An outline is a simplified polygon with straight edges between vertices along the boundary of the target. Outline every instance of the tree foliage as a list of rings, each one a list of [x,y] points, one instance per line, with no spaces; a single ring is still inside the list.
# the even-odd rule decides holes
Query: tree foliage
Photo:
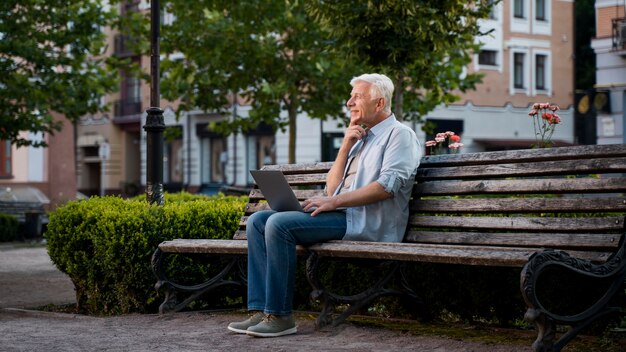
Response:
[[[99,111],[101,107],[99,98],[115,88],[116,74],[107,69],[104,58],[98,57],[105,49],[106,37],[102,30],[113,17],[111,12],[105,10],[99,2],[87,0],[5,0],[0,3],[0,140],[8,140],[19,146],[46,146],[45,141],[30,140],[19,133],[23,131],[51,134],[61,129],[63,123],[53,118],[53,112],[62,114],[71,121],[77,120],[80,116]]]
[[[280,0],[276,1],[259,0],[240,2],[213,0],[196,1],[170,0],[165,5],[166,10],[174,15],[176,20],[162,28],[162,53],[169,55],[162,63],[162,93],[168,99],[181,101],[179,111],[188,111],[196,108],[226,113],[235,93],[240,95],[252,108],[248,119],[237,119],[221,122],[215,129],[222,132],[247,131],[262,122],[278,128],[289,127],[289,162],[295,162],[296,116],[305,111],[310,117],[325,119],[329,117],[336,118],[342,114],[342,107],[349,93],[348,81],[360,66],[352,62],[347,66],[345,56],[333,43],[328,41],[318,25],[308,16],[301,1]],[[182,53],[182,59],[174,59],[176,53]]]
[[[479,47],[474,37],[486,34],[481,32],[478,20],[488,17],[494,2],[487,0],[373,0],[354,2],[306,0],[307,11],[326,28],[330,30],[332,36],[353,55],[361,59],[373,70],[383,72],[392,77],[396,86],[395,109],[396,115],[416,120],[442,103],[447,104],[459,99],[456,93],[474,88],[481,78],[479,74],[464,72],[473,54]]]

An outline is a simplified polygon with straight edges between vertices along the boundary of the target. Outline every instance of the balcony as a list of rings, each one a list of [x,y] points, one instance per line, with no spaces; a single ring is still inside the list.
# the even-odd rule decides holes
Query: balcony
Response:
[[[618,53],[622,56],[626,56],[626,18],[613,18],[612,21],[612,51]]]
[[[122,99],[124,100],[119,100],[114,103],[114,117],[121,117],[141,114],[141,101],[134,101],[128,100]]]
[[[118,57],[128,57],[137,55],[137,53],[131,48],[134,43],[134,39],[127,35],[117,34],[114,39],[114,55]]]

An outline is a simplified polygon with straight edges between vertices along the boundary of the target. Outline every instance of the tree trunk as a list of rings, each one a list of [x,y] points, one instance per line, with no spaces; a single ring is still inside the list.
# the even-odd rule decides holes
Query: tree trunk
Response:
[[[296,162],[295,151],[296,153],[296,131],[297,107],[293,99],[288,99],[291,103],[288,107],[289,132],[288,158],[288,164],[295,164]]]
[[[403,93],[404,89],[403,84],[403,75],[399,74],[395,83],[394,96],[393,110],[397,120],[402,122],[403,118]]]

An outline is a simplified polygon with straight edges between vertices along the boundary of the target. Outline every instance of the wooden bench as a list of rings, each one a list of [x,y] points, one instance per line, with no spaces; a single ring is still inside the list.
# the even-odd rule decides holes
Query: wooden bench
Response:
[[[539,336],[533,345],[536,350],[559,350],[584,328],[597,319],[618,310],[610,305],[610,300],[622,287],[626,274],[626,245],[624,239],[626,204],[626,145],[606,145],[427,156],[422,159],[415,182],[413,199],[410,204],[410,220],[403,243],[384,243],[333,241],[298,249],[298,253],[307,256],[307,277],[313,288],[312,297],[322,300],[324,306],[316,322],[318,326],[340,323],[355,311],[382,295],[399,293],[386,287],[392,275],[403,275],[403,262],[426,262],[499,267],[519,267],[521,271],[521,291],[528,308],[525,318],[537,326]],[[246,221],[253,212],[268,208],[259,189],[253,189],[237,232],[232,240],[200,240],[178,239],[161,243],[153,254],[153,269],[158,281],[156,287],[166,292],[165,300],[161,306],[161,312],[178,311],[207,291],[225,285],[245,287]],[[545,309],[537,293],[541,285],[541,275],[555,268],[572,271],[590,278],[611,279],[611,284],[604,296],[582,313],[564,316]],[[328,257],[339,259],[357,258],[391,262],[392,268],[374,287],[352,296],[341,296],[328,291],[320,282],[319,261]],[[229,261],[217,276],[202,284],[189,286],[179,285],[164,273],[163,266],[166,256],[175,254],[182,255],[201,254],[227,257]],[[330,162],[312,164],[270,165],[265,168],[283,171],[300,200],[321,193]],[[570,330],[555,343],[557,325],[569,326]],[[176,301],[176,291],[193,293],[188,299],[180,303]],[[347,304],[348,308],[337,317],[333,313],[337,304]],[[419,302],[409,283],[404,284],[405,293]]]

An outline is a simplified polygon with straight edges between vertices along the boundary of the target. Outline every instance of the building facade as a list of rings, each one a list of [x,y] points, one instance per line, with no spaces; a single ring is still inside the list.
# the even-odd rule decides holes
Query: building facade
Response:
[[[61,116],[53,114],[55,119],[63,125],[62,130],[52,135],[44,136],[40,133],[35,134],[28,132],[22,132],[24,138],[34,141],[44,140],[49,146],[45,148],[25,147],[19,148],[4,140],[0,145],[0,187],[3,201],[14,201],[37,202],[51,209],[70,200],[77,199],[75,168],[75,130],[73,125]]]
[[[451,130],[462,136],[463,152],[529,148],[535,141],[532,119],[527,115],[534,102],[550,102],[560,106],[562,123],[558,125],[552,139],[559,145],[575,144],[573,115],[574,93],[574,0],[504,0],[496,5],[490,19],[481,22],[485,30],[492,30],[490,34],[476,39],[484,44],[483,50],[475,55],[467,71],[484,73],[483,82],[473,91],[462,94],[458,102],[449,106],[440,106],[423,119],[437,124],[436,132]],[[166,191],[186,190],[190,192],[215,193],[224,185],[246,187],[253,183],[248,170],[260,168],[265,164],[286,163],[288,159],[288,131],[274,131],[266,125],[244,134],[234,134],[224,137],[210,130],[211,123],[224,118],[246,118],[250,108],[242,101],[233,98],[230,117],[199,111],[181,112],[176,120],[177,103],[163,101],[164,117],[167,128],[164,153],[164,184]],[[77,126],[77,186],[80,191],[89,195],[102,193],[129,195],[140,194],[146,182],[146,135],[143,127],[149,102],[149,86],[128,73],[122,72],[120,92],[106,98],[113,108],[106,114],[85,117]],[[301,114],[297,120],[296,163],[333,160],[343,137],[343,129],[334,121],[320,121]],[[141,64],[144,71],[149,71],[149,58],[134,55],[123,45],[127,38],[120,34],[110,33],[110,54],[130,58]],[[149,2],[143,0],[124,5],[120,12],[148,10]],[[432,137],[422,132],[421,123],[407,122],[416,132],[422,144]],[[109,146],[110,154],[104,161],[98,152],[103,142]],[[346,81],[346,100],[349,94],[349,87]]]
[[[586,108],[595,108],[597,112],[597,144],[621,144],[626,143],[626,127],[624,114],[626,111],[624,107],[626,90],[626,19],[624,2],[604,0],[597,0],[595,4],[596,28],[596,36],[592,41],[592,47],[596,55],[596,84],[593,98],[586,102]]]

